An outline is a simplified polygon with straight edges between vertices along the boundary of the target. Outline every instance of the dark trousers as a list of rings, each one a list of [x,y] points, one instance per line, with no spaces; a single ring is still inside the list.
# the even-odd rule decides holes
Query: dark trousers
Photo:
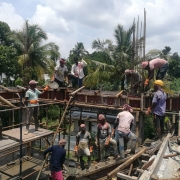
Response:
[[[157,73],[156,80],[163,80],[166,73],[168,69],[169,65],[167,62],[166,64],[165,64],[161,67],[159,69]]]

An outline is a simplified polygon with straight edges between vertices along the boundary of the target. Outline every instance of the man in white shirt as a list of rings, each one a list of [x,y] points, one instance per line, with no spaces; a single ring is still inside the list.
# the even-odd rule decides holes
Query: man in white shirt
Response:
[[[82,84],[84,76],[85,76],[84,73],[83,68],[88,64],[83,60],[83,58],[81,62],[78,62],[78,58],[76,56],[74,59],[75,64],[72,65],[71,74],[72,74],[74,79],[75,79],[76,83],[76,84],[78,87],[82,87]]]
[[[66,63],[65,59],[61,58],[59,62],[60,64],[55,67],[54,81],[58,83],[59,87],[65,87],[64,80],[66,83],[67,84],[68,84],[68,80],[67,76],[68,74],[68,70],[66,66],[64,64]]]

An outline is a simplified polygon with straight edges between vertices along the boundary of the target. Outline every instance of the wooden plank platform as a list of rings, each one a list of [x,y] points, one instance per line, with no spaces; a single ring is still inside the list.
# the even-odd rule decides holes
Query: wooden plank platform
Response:
[[[0,141],[0,152],[3,150],[11,148],[16,146],[20,144],[19,143],[11,139],[3,139],[1,140]]]
[[[22,168],[22,177],[28,176],[27,175],[32,173],[32,175],[26,178],[27,179],[35,179],[35,178],[37,175],[37,173],[33,174],[34,173],[33,172],[38,170],[42,164],[42,160],[36,159],[37,158],[32,158],[29,160],[23,159]],[[15,164],[9,166],[5,165],[0,167],[0,171],[2,174],[2,180],[6,180],[11,178],[14,177],[19,176],[19,169],[20,165],[19,164],[19,160],[17,160],[16,159]],[[50,172],[45,170],[44,172],[43,170],[43,176],[46,176],[47,178],[47,174]],[[4,171],[4,175],[3,173]]]
[[[50,130],[39,128],[39,129],[43,131],[35,131],[35,127],[34,125],[30,125],[29,131],[28,135],[24,135],[26,129],[25,126],[23,127],[22,132],[22,139],[23,143],[30,142],[28,141],[33,141],[40,138],[47,136],[52,135],[54,132]],[[7,130],[2,132],[2,134],[18,141],[20,141],[20,128],[15,128],[13,129]]]

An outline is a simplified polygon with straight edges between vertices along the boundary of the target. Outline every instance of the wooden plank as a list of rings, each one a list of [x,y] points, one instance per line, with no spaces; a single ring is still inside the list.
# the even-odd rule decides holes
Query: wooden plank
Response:
[[[135,177],[132,177],[121,173],[117,173],[117,177],[120,178],[128,180],[137,180],[139,178]]]
[[[134,155],[125,162],[109,173],[108,172],[107,179],[110,179],[121,170],[128,166],[130,164],[135,160],[141,156],[141,154],[143,154],[146,150],[145,146],[144,148],[140,149],[142,150],[140,151],[136,154]]]
[[[152,158],[152,159],[144,164],[141,169],[145,170],[150,166],[151,166],[154,161],[155,158]]]
[[[167,148],[169,139],[171,135],[170,132],[164,140],[161,146],[155,159],[153,163],[149,169],[149,171],[145,170],[141,177],[140,176],[139,180],[150,180],[152,175],[155,174],[157,174],[158,171],[161,163],[162,161],[162,159]]]
[[[12,148],[12,147],[20,145],[19,144],[19,143],[11,139],[4,139],[0,140],[0,152],[6,149]]]
[[[48,130],[40,128],[43,131],[35,131],[35,127],[34,125],[30,125],[29,130],[29,131],[28,135],[24,135],[24,133],[26,130],[25,126],[23,127],[22,132],[22,139],[23,143],[30,141],[32,141],[36,139],[43,138],[41,137],[47,136],[53,134],[53,131]],[[2,132],[3,135],[7,136],[19,141],[20,139],[20,128],[15,128],[13,129],[12,129],[5,131]]]

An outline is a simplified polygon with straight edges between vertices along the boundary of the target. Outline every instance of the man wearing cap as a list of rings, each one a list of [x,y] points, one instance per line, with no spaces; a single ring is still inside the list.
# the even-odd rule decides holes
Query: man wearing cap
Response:
[[[73,75],[73,78],[76,82],[76,84],[79,88],[82,87],[83,79],[85,75],[84,74],[83,68],[88,64],[82,59],[82,61],[80,62],[78,62],[78,58],[76,57],[74,57],[74,64],[72,66],[71,71],[71,75]]]
[[[60,64],[55,67],[54,81],[58,83],[59,87],[65,87],[64,81],[65,79],[65,83],[68,84],[68,79],[67,74],[68,76],[68,70],[66,66],[65,65],[66,62],[65,59],[61,58],[59,62]]]
[[[133,93],[137,93],[137,92],[140,87],[141,79],[142,79],[140,75],[137,71],[133,70],[126,69],[124,73],[125,75],[125,82],[124,80],[125,84],[125,88],[128,89],[129,87],[130,84],[131,86],[131,92]]]
[[[28,108],[27,113],[26,126],[26,130],[24,134],[25,135],[27,135],[29,133],[29,129],[30,121],[31,121],[33,116],[35,123],[35,131],[41,131],[41,130],[37,128],[39,128],[38,115],[38,110],[39,102],[38,97],[41,93],[42,94],[50,88],[47,86],[44,88],[42,92],[41,92],[36,88],[36,84],[37,84],[39,83],[34,80],[31,80],[29,83],[30,88],[26,91],[25,97],[25,101],[26,105],[29,105],[27,106],[32,108]]]
[[[91,139],[91,135],[87,130],[86,132],[86,128],[85,124],[81,124],[80,127],[80,131],[76,136],[76,145],[74,149],[75,153],[78,153],[78,157],[80,158],[80,163],[82,171],[83,170],[85,169],[84,164],[83,155],[86,155],[88,158],[88,169],[90,168],[91,164],[91,159],[90,152],[92,152]]]
[[[66,144],[66,140],[65,139],[61,139],[58,144],[59,145],[54,145],[50,147],[44,151],[44,158],[46,158],[46,155],[49,153],[51,153],[50,163],[49,167],[51,171],[51,176],[53,179],[54,180],[63,180],[63,176],[62,172],[63,166],[65,160],[66,154],[66,150],[64,148]]]
[[[145,86],[148,86],[149,82],[149,80],[151,80],[154,76],[154,70],[157,69],[158,69],[157,75],[156,76],[156,80],[163,80],[164,77],[166,73],[169,66],[168,62],[166,60],[158,58],[154,59],[150,61],[146,61],[141,63],[142,68],[148,71],[148,77],[144,83]]]
[[[134,120],[134,116],[131,113],[133,112],[132,107],[127,104],[126,103],[123,107],[123,111],[118,114],[115,121],[113,130],[112,131],[112,136],[114,135],[116,127],[118,126],[117,131],[118,129],[119,141],[119,149],[120,155],[122,159],[125,158],[124,149],[124,137],[131,139],[131,153],[133,154],[135,153],[135,149],[137,138],[135,134],[131,132],[131,129],[133,125]]]
[[[156,80],[154,83],[154,90],[155,92],[153,98],[151,107],[148,107],[147,111],[146,112],[147,115],[152,112],[154,117],[154,126],[156,130],[157,138],[157,139],[161,139],[163,135],[164,131],[164,122],[166,106],[166,94],[163,90],[162,88],[164,84],[163,85],[163,81],[159,80]]]
[[[102,114],[101,113],[98,117],[97,134],[96,141],[96,145],[99,139],[100,153],[100,161],[104,161],[104,147],[107,147],[109,144],[110,142],[113,146],[114,150],[114,156],[115,158],[118,157],[117,146],[117,144],[115,140],[111,138],[111,127],[109,123],[107,121],[106,123],[105,116]]]

